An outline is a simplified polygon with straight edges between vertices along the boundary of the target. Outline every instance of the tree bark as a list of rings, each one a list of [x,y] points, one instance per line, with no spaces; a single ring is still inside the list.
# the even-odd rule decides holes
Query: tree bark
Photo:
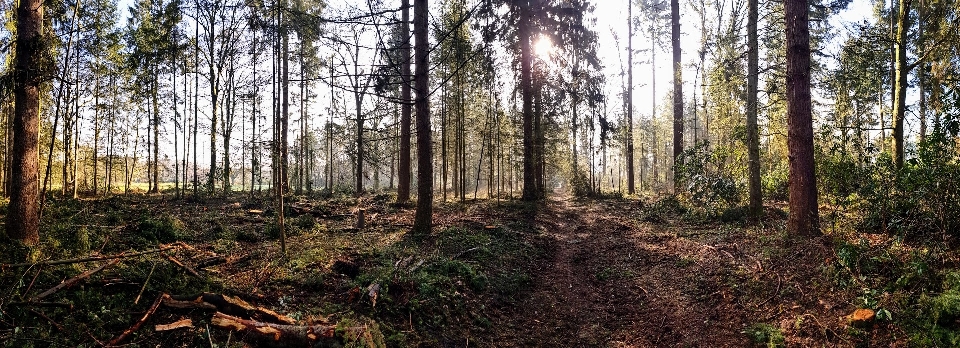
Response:
[[[893,121],[893,134],[894,142],[893,153],[894,163],[896,168],[902,168],[904,161],[904,148],[905,138],[904,129],[906,105],[906,94],[909,81],[908,77],[910,69],[907,64],[907,34],[910,26],[909,19],[909,11],[913,0],[899,0],[899,13],[897,23],[895,61],[894,104]]]
[[[671,0],[672,26],[671,34],[672,44],[673,70],[673,82],[674,86],[673,97],[673,151],[674,167],[684,148],[683,136],[684,130],[683,98],[682,89],[682,74],[680,40],[680,25],[679,0]],[[676,184],[677,177],[674,173],[674,183]]]
[[[410,67],[410,42],[408,38],[404,42],[401,48],[401,73],[402,77],[401,94],[400,140],[399,150],[398,181],[397,202],[402,203],[409,201],[410,197],[411,167],[411,157],[410,128],[412,108],[411,104]],[[410,0],[402,0],[402,30],[405,36],[410,32],[409,17]]]
[[[414,78],[417,97],[415,105],[416,113],[418,175],[418,198],[413,231],[415,233],[425,235],[431,233],[432,223],[433,183],[432,150],[429,110],[428,58],[429,48],[427,40],[428,22],[428,0],[414,0],[414,16],[415,58],[416,69]]]
[[[627,103],[627,113],[625,117],[627,125],[627,133],[625,139],[626,147],[627,177],[628,194],[635,194],[635,180],[633,126],[633,105],[632,101],[633,89],[633,52],[632,47],[633,27],[632,6],[633,0],[628,0],[628,44],[627,57],[628,67],[626,95]]]
[[[819,234],[817,196],[813,147],[813,131],[811,110],[810,75],[810,47],[808,21],[809,6],[807,0],[786,0],[785,5],[787,75],[786,75],[789,169],[789,206],[788,231],[796,235],[811,236]]]
[[[531,201],[537,200],[538,196],[536,188],[536,182],[534,158],[533,109],[532,71],[531,32],[531,12],[527,5],[520,5],[519,36],[521,51],[521,85],[522,103],[523,178],[523,187],[522,200]]]
[[[21,0],[17,9],[17,24],[15,76],[14,86],[15,108],[12,130],[13,140],[10,186],[10,198],[6,227],[7,235],[12,239],[20,241],[28,245],[35,245],[39,240],[39,209],[38,204],[39,182],[39,134],[40,88],[43,74],[40,70],[44,44],[41,32],[43,20],[43,3],[39,0]]]
[[[748,40],[748,83],[746,113],[746,136],[748,155],[748,178],[750,213],[757,218],[762,212],[762,199],[760,169],[759,135],[758,124],[758,77],[759,73],[758,54],[758,0],[748,0],[748,26],[747,30]]]

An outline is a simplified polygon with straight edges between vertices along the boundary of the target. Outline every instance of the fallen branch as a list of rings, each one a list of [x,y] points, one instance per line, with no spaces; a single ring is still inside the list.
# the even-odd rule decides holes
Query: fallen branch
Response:
[[[138,330],[147,320],[158,308],[165,294],[158,297],[151,306],[138,321],[133,324],[133,325],[118,336],[107,343],[107,346],[115,346],[124,340],[130,335],[134,332]]]
[[[68,280],[64,281],[31,299],[31,302],[39,302],[43,299],[53,294],[61,289],[71,286],[84,279],[111,266],[116,265],[121,260],[118,258],[95,269],[86,271],[75,277]]]
[[[38,316],[46,320],[57,328],[58,330],[63,331],[65,330],[63,326],[58,323],[43,313],[39,311],[33,309],[29,309],[29,311]]]
[[[70,303],[50,302],[10,302],[9,306],[37,307],[54,307],[65,308],[69,310],[73,310],[74,306]]]
[[[193,296],[176,296],[164,295],[163,301],[164,305],[173,308],[195,308],[213,310],[235,316],[284,324],[296,324],[296,320],[287,316],[262,307],[254,306],[239,298],[226,295],[207,293]]]
[[[54,260],[32,263],[5,264],[0,265],[0,269],[38,265],[56,265],[82,263],[89,262],[127,258],[166,251],[180,247],[184,247],[187,245],[181,242],[177,242],[172,244],[153,249],[137,252],[130,253],[126,252],[118,254],[105,256],[96,256],[90,257],[58,260]]]
[[[185,264],[178,259],[164,252],[160,252],[162,256],[174,264],[182,268],[192,275],[198,278],[202,279],[203,277],[195,270],[191,267]]]
[[[190,328],[194,327],[191,319],[187,318],[186,319],[182,319],[172,323],[168,324],[161,324],[155,325],[155,331],[166,331],[178,329],[183,328]]]
[[[291,325],[267,323],[244,319],[219,312],[216,312],[211,321],[211,325],[223,329],[254,334],[277,341],[292,342],[315,342],[323,338],[333,338],[337,332],[337,325],[311,325],[307,326]],[[359,327],[355,328],[348,328],[340,332],[344,335],[351,333],[357,333],[365,331],[365,328]]]

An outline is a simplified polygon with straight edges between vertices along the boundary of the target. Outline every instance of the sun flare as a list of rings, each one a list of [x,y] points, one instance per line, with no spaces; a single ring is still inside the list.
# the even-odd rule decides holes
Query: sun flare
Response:
[[[553,52],[555,48],[553,44],[551,39],[547,36],[540,36],[537,40],[534,45],[534,52],[540,59],[545,60],[549,60],[550,56]]]

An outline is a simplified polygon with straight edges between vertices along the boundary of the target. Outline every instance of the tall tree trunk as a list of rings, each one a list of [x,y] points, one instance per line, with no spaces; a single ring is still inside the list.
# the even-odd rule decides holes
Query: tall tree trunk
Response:
[[[626,147],[627,177],[628,194],[635,194],[635,180],[633,126],[633,105],[632,101],[633,89],[633,52],[632,47],[633,27],[632,6],[633,0],[628,0],[628,48],[627,57],[628,67],[626,95],[627,103],[627,113],[624,118],[627,124],[627,133],[625,139]]]
[[[905,138],[904,129],[907,93],[909,69],[907,63],[907,36],[910,25],[909,20],[909,16],[912,0],[899,0],[899,13],[897,22],[896,37],[894,94],[893,131],[894,144],[893,151],[894,164],[896,168],[902,168],[904,161],[904,148]]]
[[[401,89],[401,102],[399,159],[398,170],[398,191],[397,202],[402,203],[409,201],[410,197],[411,167],[411,139],[410,128],[412,108],[411,101],[411,85],[410,76],[411,72],[410,65],[410,40],[406,39],[401,48],[401,78],[402,82]],[[402,0],[402,30],[405,36],[410,32],[409,17],[410,0]]]
[[[673,71],[673,150],[674,168],[676,168],[676,163],[684,149],[684,141],[683,137],[684,129],[683,99],[682,86],[682,73],[680,39],[680,25],[679,0],[671,0],[671,14],[672,24],[671,37],[672,41]],[[674,172],[674,183],[676,188],[676,181],[677,177]]]
[[[750,212],[754,217],[758,217],[762,212],[762,199],[760,169],[759,134],[758,125],[758,77],[759,73],[758,54],[758,0],[748,0],[748,26],[747,30],[748,40],[748,77],[746,116],[746,136],[748,155],[748,177]]]
[[[39,72],[39,66],[45,45],[41,34],[43,19],[43,3],[39,0],[21,0],[17,9],[16,59],[15,66],[16,72],[14,84],[15,112],[12,127],[13,138],[12,159],[12,168],[10,188],[10,202],[8,208],[6,227],[7,235],[12,239],[20,241],[28,245],[35,245],[39,240],[39,211],[38,202],[39,180],[39,135],[40,89],[43,76]]]
[[[151,90],[151,96],[153,128],[153,149],[152,180],[151,193],[159,193],[159,126],[160,122],[158,93],[159,87],[157,80],[154,80]]]
[[[538,199],[536,188],[536,182],[534,156],[534,140],[533,123],[534,119],[533,108],[532,69],[531,34],[532,16],[530,10],[525,3],[520,9],[519,30],[519,38],[521,50],[521,85],[522,103],[523,175],[523,188],[522,199],[526,201],[533,201]]]
[[[222,186],[224,193],[228,193],[232,191],[232,184],[231,180],[232,170],[232,166],[230,158],[231,150],[232,131],[234,126],[234,121],[236,110],[236,102],[237,94],[236,89],[234,59],[236,58],[231,57],[228,75],[226,105],[224,112],[224,119],[222,123],[223,133],[223,165]]]
[[[808,21],[809,6],[807,0],[785,0],[785,7],[787,72],[786,77],[789,167],[789,207],[788,230],[791,234],[810,236],[819,234],[819,222],[815,171],[811,106],[810,77],[810,47]]]
[[[289,167],[289,153],[288,149],[289,145],[288,137],[289,131],[289,34],[288,28],[282,28],[282,48],[282,108],[280,118],[281,125],[280,136],[281,183],[283,192],[289,191],[289,179],[288,175]],[[281,25],[286,26],[286,17],[282,15]],[[288,2],[284,0],[284,8]]]
[[[193,133],[192,137],[193,143],[193,194],[196,198],[199,194],[199,183],[197,163],[198,135],[198,115],[199,75],[199,61],[198,57],[199,47],[199,25],[195,25],[194,48],[194,82],[192,106],[193,108]],[[195,1],[195,6],[199,8],[199,1]]]
[[[417,93],[416,105],[417,154],[418,164],[418,194],[413,233],[424,235],[430,234],[432,226],[433,178],[431,133],[429,110],[428,51],[427,33],[428,29],[428,0],[414,0],[414,30],[416,63],[415,86]]]
[[[215,182],[217,163],[217,145],[216,138],[219,113],[219,67],[215,67],[215,63],[212,56],[208,60],[208,70],[210,83],[211,103],[212,110],[211,115],[210,140],[210,167],[207,184],[209,193],[213,193],[215,189]],[[208,49],[211,54],[215,53],[214,46],[215,33],[214,28],[215,18],[211,15],[210,22],[210,33],[208,33]]]

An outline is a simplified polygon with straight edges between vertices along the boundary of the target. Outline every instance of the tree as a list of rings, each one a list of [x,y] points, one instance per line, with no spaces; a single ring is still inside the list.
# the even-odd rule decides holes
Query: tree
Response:
[[[671,0],[671,17],[672,21],[671,30],[673,69],[673,148],[674,166],[683,151],[683,145],[684,121],[683,108],[681,52],[680,45],[680,27],[679,0]],[[674,178],[676,181],[676,174]]]
[[[429,46],[427,41],[428,27],[428,0],[414,0],[414,18],[415,62],[416,68],[414,78],[417,95],[415,100],[418,161],[418,190],[417,205],[413,229],[414,233],[423,234],[429,234],[432,228],[433,180],[431,133],[430,125],[428,65]]]
[[[910,11],[912,4],[912,0],[899,0],[895,43],[896,47],[894,54],[894,60],[895,64],[894,69],[895,78],[893,82],[894,94],[894,108],[892,121],[894,142],[893,151],[894,164],[898,168],[903,167],[904,157],[904,130],[906,103],[906,96],[908,81],[908,75],[913,66],[907,64],[907,34],[910,28]]]
[[[633,49],[632,45],[633,31],[633,0],[628,0],[628,26],[627,67],[628,73],[626,90],[627,108],[625,119],[627,126],[626,141],[626,154],[627,172],[628,194],[635,194],[635,188],[634,150],[633,127]]]
[[[789,206],[788,231],[796,235],[811,236],[819,233],[819,221],[814,156],[812,116],[811,112],[810,73],[810,41],[808,21],[809,6],[807,0],[787,0],[784,5],[787,58],[786,84],[789,162]]]
[[[403,35],[403,43],[401,51],[401,59],[399,63],[401,64],[401,98],[400,133],[398,180],[397,201],[402,203],[408,201],[410,197],[411,168],[410,143],[410,128],[412,108],[411,102],[410,59],[410,41],[409,37],[410,29],[409,21],[410,5],[409,0],[402,0],[402,18],[401,31]]]
[[[39,242],[39,206],[38,202],[39,184],[39,124],[41,84],[43,80],[43,66],[44,39],[41,32],[43,25],[43,2],[39,0],[21,0],[17,8],[16,54],[14,88],[15,108],[12,126],[13,141],[10,184],[10,202],[8,208],[6,230],[9,237],[29,245],[33,245]]]
[[[748,22],[747,26],[748,44],[748,55],[746,117],[746,143],[748,155],[748,181],[750,212],[755,218],[762,213],[762,199],[760,169],[760,163],[758,119],[758,85],[759,71],[758,30],[758,0],[748,0]]]

